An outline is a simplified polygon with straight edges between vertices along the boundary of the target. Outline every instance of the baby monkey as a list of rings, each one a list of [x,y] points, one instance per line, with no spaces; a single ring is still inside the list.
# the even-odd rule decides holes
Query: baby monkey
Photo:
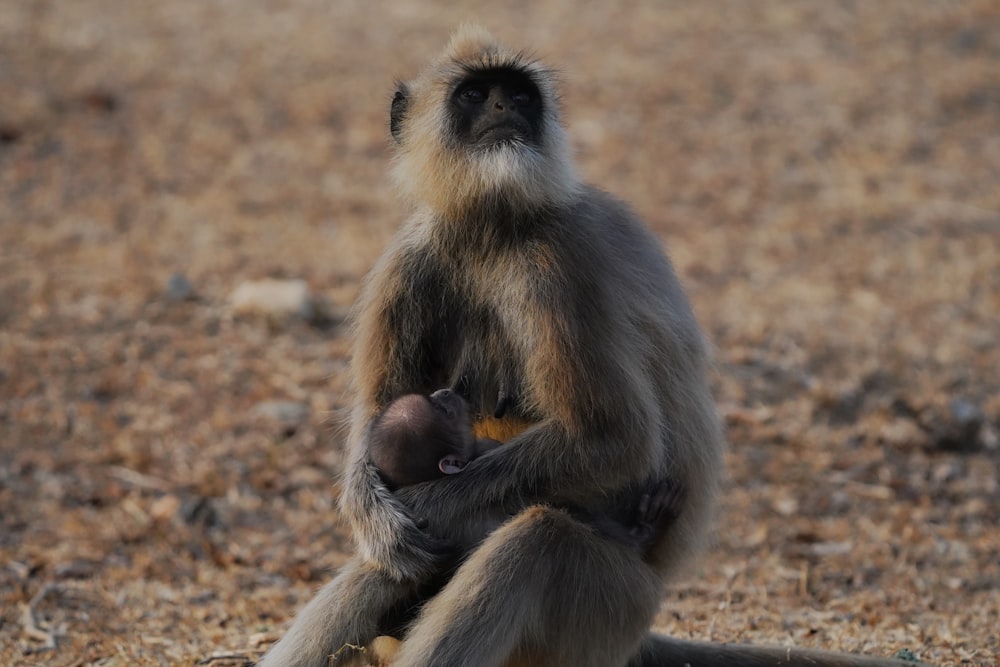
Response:
[[[419,394],[407,394],[391,402],[374,420],[371,428],[370,457],[386,484],[393,489],[428,481],[445,475],[458,473],[473,459],[499,446],[500,442],[491,439],[474,437],[467,403],[451,389],[441,389],[427,396]]]
[[[372,422],[369,441],[369,457],[390,489],[396,489],[461,472],[470,461],[502,445],[498,440],[475,437],[467,403],[460,395],[449,389],[441,389],[429,395],[407,394],[392,401]],[[595,515],[567,505],[566,510],[590,523],[603,534],[645,552],[677,517],[683,500],[683,489],[677,484],[664,479],[649,484],[640,494],[631,494],[606,513]]]

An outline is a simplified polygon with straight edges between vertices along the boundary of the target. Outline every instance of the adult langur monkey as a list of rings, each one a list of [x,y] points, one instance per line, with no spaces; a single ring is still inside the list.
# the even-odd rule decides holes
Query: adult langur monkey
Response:
[[[458,565],[450,579],[414,615],[392,664],[401,667],[485,667],[522,664],[568,667],[630,665],[890,665],[902,663],[821,653],[683,642],[647,634],[666,581],[705,541],[722,466],[723,438],[707,383],[707,347],[675,274],[655,238],[623,203],[579,181],[570,158],[551,72],[533,59],[503,48],[481,30],[465,27],[416,79],[399,87],[392,102],[390,128],[397,147],[395,175],[416,210],[371,273],[358,303],[352,371],[356,395],[341,505],[356,535],[359,553],[302,611],[287,634],[263,659],[262,666],[322,667],[344,645],[364,645],[386,630],[387,616],[425,594],[424,586],[450,568],[450,544],[478,544]],[[367,455],[371,419],[394,398],[410,393],[426,393],[448,386],[469,402],[477,421],[477,435],[505,442],[453,475],[390,492]],[[598,532],[572,510],[598,512],[660,478],[676,479],[685,490],[678,516],[645,554]]]

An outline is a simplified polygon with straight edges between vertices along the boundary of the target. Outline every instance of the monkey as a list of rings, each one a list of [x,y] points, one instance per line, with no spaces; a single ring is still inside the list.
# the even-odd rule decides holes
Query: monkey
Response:
[[[408,394],[394,400],[372,421],[368,441],[371,460],[390,490],[432,480],[442,475],[458,473],[473,459],[499,446],[499,441],[487,438],[475,438],[467,404],[459,395],[449,389],[441,389],[429,395]]]
[[[441,389],[429,395],[408,394],[396,399],[372,420],[368,442],[371,460],[390,490],[431,480],[447,474],[458,474],[473,459],[498,447],[503,443],[489,438],[476,438],[473,431],[467,403],[451,389]],[[683,491],[680,485],[666,480],[656,481],[642,496],[636,509],[627,504],[632,500],[631,494],[624,501],[627,505],[599,515],[588,515],[573,508],[568,508],[582,518],[587,516],[601,532],[644,552],[678,514]]]
[[[528,664],[556,666],[747,665],[886,666],[905,663],[807,652],[680,641],[648,633],[665,585],[706,542],[723,468],[724,437],[709,386],[710,350],[678,277],[655,236],[626,204],[579,179],[572,161],[553,71],[531,56],[507,49],[481,28],[463,27],[443,52],[412,80],[399,84],[390,104],[389,132],[395,147],[392,172],[412,213],[366,277],[355,310],[350,374],[353,397],[340,507],[353,532],[358,551],[300,612],[285,636],[262,658],[262,667],[320,667],[344,645],[364,645],[385,631],[387,611],[414,600],[415,618],[406,626],[393,666],[494,667]],[[424,394],[447,385],[469,402],[477,435],[504,442],[454,474],[391,490],[369,458],[372,420],[393,400],[410,392]],[[630,495],[637,504],[655,479],[676,479],[683,489],[675,517],[643,554],[600,531],[567,507],[598,515]],[[475,545],[433,594],[421,588],[438,575],[454,543]]]

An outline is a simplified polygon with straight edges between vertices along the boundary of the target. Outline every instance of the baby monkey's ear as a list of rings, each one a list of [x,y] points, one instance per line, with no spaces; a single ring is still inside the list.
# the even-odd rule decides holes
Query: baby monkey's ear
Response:
[[[455,474],[461,472],[469,462],[454,455],[448,455],[440,458],[438,465],[440,472],[446,475]]]

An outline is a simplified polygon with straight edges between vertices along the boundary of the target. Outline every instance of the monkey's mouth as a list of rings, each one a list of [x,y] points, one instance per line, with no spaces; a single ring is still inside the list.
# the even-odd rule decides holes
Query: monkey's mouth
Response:
[[[514,123],[504,122],[487,128],[480,133],[476,140],[477,144],[484,147],[491,147],[508,144],[521,144],[528,141],[527,130],[518,124]]]

